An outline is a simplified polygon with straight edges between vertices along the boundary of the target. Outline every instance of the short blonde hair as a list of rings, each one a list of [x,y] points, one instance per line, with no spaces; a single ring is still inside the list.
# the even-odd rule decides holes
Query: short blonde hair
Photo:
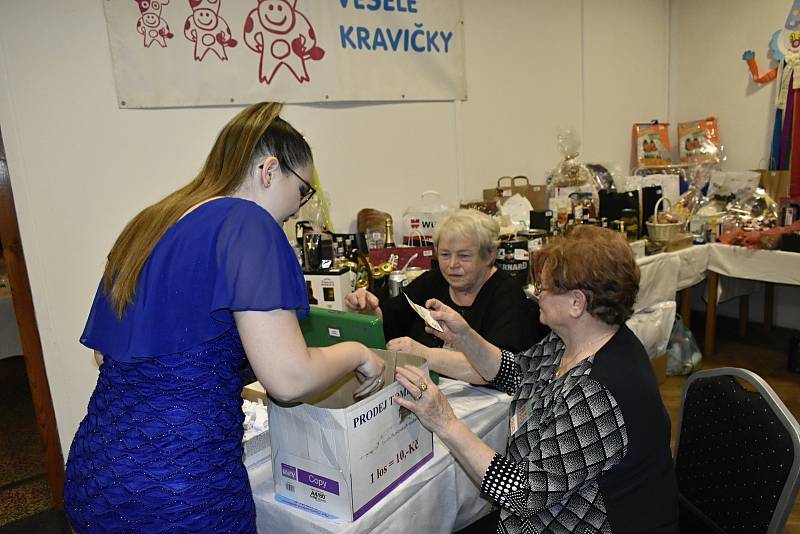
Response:
[[[447,213],[438,221],[432,236],[434,246],[437,250],[442,237],[459,237],[478,244],[479,254],[482,259],[486,260],[496,253],[499,242],[500,226],[494,219],[483,213],[473,209],[458,209]]]

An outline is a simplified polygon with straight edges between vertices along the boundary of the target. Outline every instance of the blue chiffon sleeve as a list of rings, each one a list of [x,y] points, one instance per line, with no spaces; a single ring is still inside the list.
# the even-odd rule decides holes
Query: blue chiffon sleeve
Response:
[[[214,320],[233,323],[233,311],[269,311],[277,309],[296,310],[299,320],[309,314],[309,303],[303,274],[296,256],[281,227],[270,217],[253,216],[244,209],[231,214],[222,226],[217,243],[216,255],[219,271],[214,288],[211,310]]]
[[[122,318],[117,318],[102,288],[98,288],[81,340],[83,344],[120,361],[130,361],[184,351],[217,338],[235,326],[233,312],[250,310],[267,311],[282,309],[295,311],[299,319],[308,315],[309,304],[303,275],[295,254],[280,225],[261,207],[251,201],[228,198],[209,202],[189,214],[167,231],[156,246],[141,271],[136,291]]]

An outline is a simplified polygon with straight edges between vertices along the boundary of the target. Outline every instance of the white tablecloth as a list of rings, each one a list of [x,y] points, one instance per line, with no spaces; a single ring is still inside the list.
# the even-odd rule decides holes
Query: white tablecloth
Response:
[[[719,244],[713,244],[709,246],[708,269],[724,276],[782,284],[800,285],[800,254],[788,252],[767,250],[753,250],[742,247]]]
[[[294,534],[353,533],[410,534],[445,534],[460,529],[486,514],[491,508],[491,504],[480,496],[478,487],[454,460],[449,451],[439,439],[434,436],[434,457],[363,516],[354,522],[327,519],[309,512],[303,511],[275,500],[271,463],[269,459],[248,469],[256,507],[258,532],[290,532]],[[500,452],[505,450],[507,436],[509,395],[485,388],[471,386],[459,381],[442,379],[440,387],[450,401],[456,414],[489,446]]]
[[[640,289],[637,301],[634,307],[637,311],[665,301],[674,301],[676,292],[695,285],[705,279],[709,260],[709,245],[696,245],[674,252],[657,254],[637,260],[641,273]]]
[[[676,287],[678,291],[691,287],[701,282],[706,278],[706,274],[709,258],[709,251],[710,245],[695,245],[682,250],[668,254],[677,256],[680,262]]]

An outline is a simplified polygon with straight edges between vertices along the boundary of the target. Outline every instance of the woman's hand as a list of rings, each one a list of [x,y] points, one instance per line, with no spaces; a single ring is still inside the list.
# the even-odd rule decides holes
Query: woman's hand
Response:
[[[362,345],[364,353],[362,363],[356,368],[355,373],[360,385],[353,393],[354,397],[364,397],[368,396],[382,388],[385,382],[384,376],[385,362],[367,347]]]
[[[379,305],[379,299],[373,294],[363,288],[359,288],[354,292],[347,295],[344,300],[345,305],[349,310],[377,316],[382,318],[382,314]]]
[[[410,396],[405,398],[397,396],[394,402],[416,414],[422,424],[431,431],[438,434],[445,432],[448,426],[458,421],[448,401],[442,392],[431,380],[427,372],[413,366],[401,366],[396,369],[396,380],[409,391]]]
[[[414,355],[425,358],[427,359],[428,347],[420,343],[409,337],[405,336],[405,337],[396,338],[391,340],[387,343],[387,349],[390,350]]]
[[[428,299],[425,305],[430,311],[431,317],[435,319],[442,327],[444,331],[440,332],[426,325],[426,331],[443,340],[446,344],[454,347],[461,348],[461,343],[466,336],[471,330],[471,328],[464,318],[460,314],[437,299]]]

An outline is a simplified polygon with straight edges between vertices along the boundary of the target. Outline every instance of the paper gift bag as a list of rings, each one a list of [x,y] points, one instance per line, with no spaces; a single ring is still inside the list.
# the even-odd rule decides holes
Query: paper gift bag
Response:
[[[421,203],[417,205],[409,207],[403,214],[403,238],[401,242],[407,243],[411,236],[421,236],[425,241],[430,240],[440,217],[449,209],[447,205],[442,202],[439,191],[429,190],[421,193]]]
[[[537,211],[543,211],[547,209],[547,198],[545,185],[531,185],[526,176],[503,176],[497,180],[497,188],[483,189],[483,198],[485,202],[502,202],[515,194],[519,194],[528,199],[533,209]]]
[[[760,174],[760,186],[764,188],[769,196],[777,202],[780,198],[789,196],[790,186],[790,170],[770,170],[760,169],[755,171]]]

